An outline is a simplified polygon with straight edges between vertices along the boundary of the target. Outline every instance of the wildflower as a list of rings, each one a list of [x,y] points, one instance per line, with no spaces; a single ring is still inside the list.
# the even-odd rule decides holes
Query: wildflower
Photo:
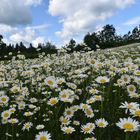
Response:
[[[64,125],[69,125],[71,121],[69,120],[71,119],[61,116],[60,119],[61,124]]]
[[[136,109],[131,109],[130,112],[133,116],[138,117],[140,117],[140,108],[134,108]]]
[[[109,82],[109,78],[108,78],[105,76],[100,76],[95,79],[95,80],[97,83],[104,84],[108,82]]]
[[[139,76],[140,76],[140,70],[135,70],[134,73],[134,75]]]
[[[3,104],[1,105],[6,104],[7,104],[9,100],[9,97],[7,95],[4,95],[0,96],[0,104]]]
[[[81,103],[80,106],[80,110],[81,108],[84,112],[85,109],[88,109],[92,107],[90,105]]]
[[[28,117],[33,115],[33,113],[31,112],[26,112],[25,111],[24,116]]]
[[[20,87],[16,86],[13,86],[11,89],[12,94],[13,93],[17,93],[20,92]]]
[[[48,104],[52,106],[53,106],[58,103],[58,98],[54,97],[56,98],[53,98],[49,99]]]
[[[87,104],[91,104],[95,102],[97,100],[93,97],[92,97],[86,101]]]
[[[66,81],[65,80],[64,78],[61,78],[57,79],[57,84],[61,85],[62,84]]]
[[[69,126],[67,127],[62,127],[61,129],[64,133],[65,134],[72,134],[75,130],[73,127]]]
[[[90,108],[84,110],[85,115],[89,118],[93,118],[94,116],[93,110]]]
[[[74,92],[72,90],[66,89],[67,90],[62,90],[59,94],[60,101],[67,102],[68,102],[72,103],[74,99]]]
[[[58,86],[57,85],[55,77],[51,76],[49,78],[48,76],[45,80],[46,85],[47,85],[54,88]]]
[[[98,140],[94,137],[87,137],[89,138],[85,138],[84,140]]]
[[[125,113],[129,112],[128,111],[128,110],[133,109],[135,109],[139,107],[139,104],[136,102],[131,102],[129,103],[125,101],[124,104],[123,102],[119,108],[123,108],[126,109]]]
[[[108,124],[107,120],[106,122],[104,118],[100,118],[102,119],[97,119],[95,122],[97,126],[101,128],[105,128]]]
[[[131,79],[129,75],[122,75],[121,78],[124,82],[126,84],[130,83]]]
[[[5,120],[9,118],[10,118],[11,114],[12,113],[8,110],[5,111],[4,110],[1,114],[1,117]]]
[[[77,125],[76,126],[80,125],[80,122],[78,121],[73,121],[73,125]]]
[[[93,134],[93,130],[95,129],[95,124],[93,123],[87,123],[86,125],[82,125],[81,128],[81,132],[83,132],[85,134]]]
[[[35,140],[53,140],[51,139],[51,135],[52,134],[48,133],[48,131],[42,131],[41,133],[40,131],[38,135],[36,135]]]
[[[138,121],[134,120],[133,119],[129,117],[130,118],[120,118],[119,122],[115,124],[117,125],[117,126],[124,130],[124,132],[130,131],[131,132],[140,130],[139,129],[140,125]]]
[[[140,78],[136,77],[135,76],[134,80],[139,86],[140,84]]]
[[[13,113],[17,110],[15,108],[11,108],[8,110],[12,113]]]
[[[133,85],[128,85],[127,88],[128,93],[135,93],[136,91],[136,87]]]
[[[33,123],[31,122],[27,122],[23,124],[23,126],[22,130],[25,131],[25,130],[29,131],[29,130],[33,125]]]
[[[18,119],[14,118],[10,119],[7,121],[12,124],[18,123],[19,122]]]
[[[23,110],[24,109],[26,105],[25,106],[25,102],[21,102],[19,103],[18,104],[18,108],[19,110]]]
[[[92,94],[97,94],[99,91],[98,90],[93,88],[94,89],[90,89],[89,92]]]
[[[128,96],[131,98],[139,98],[140,96],[138,93],[130,93]]]
[[[70,108],[66,108],[64,114],[65,117],[69,118],[73,117],[74,113],[74,111]]]
[[[40,130],[44,128],[46,126],[42,125],[37,125],[36,128],[38,130]]]

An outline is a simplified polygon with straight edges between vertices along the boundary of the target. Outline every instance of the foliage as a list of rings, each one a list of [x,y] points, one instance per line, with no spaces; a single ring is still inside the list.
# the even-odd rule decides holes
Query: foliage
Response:
[[[0,139],[3,140],[81,140],[140,140],[140,72],[139,68],[140,61],[139,57],[140,51],[140,46],[132,46],[130,47],[122,47],[102,50],[67,53],[65,49],[60,49],[57,54],[45,55],[45,53],[41,53],[38,58],[32,59],[26,59],[25,55],[18,54],[16,57],[12,55],[12,59],[8,61],[0,61],[0,112],[1,116],[0,123]]]

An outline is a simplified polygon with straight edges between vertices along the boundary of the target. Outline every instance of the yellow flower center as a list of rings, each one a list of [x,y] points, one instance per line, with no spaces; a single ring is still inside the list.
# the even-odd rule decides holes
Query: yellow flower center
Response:
[[[4,102],[6,101],[6,98],[5,99],[4,97],[0,99]]]
[[[64,131],[68,134],[69,134],[73,131],[69,128],[68,128]]]
[[[53,81],[52,80],[48,80],[48,84],[51,85],[53,85]]]
[[[128,78],[125,77],[124,80],[126,83],[128,80]]]
[[[136,110],[135,113],[136,116],[140,116],[140,110]]]
[[[95,60],[91,60],[91,63],[94,64],[95,64]]]
[[[140,75],[140,71],[137,71],[136,74],[139,75]]]
[[[57,100],[51,100],[50,103],[53,104],[53,105],[57,103]]]
[[[105,79],[101,79],[100,81],[101,83],[105,83],[107,81]]]
[[[10,110],[11,113],[14,113],[16,111],[14,110]]]
[[[101,100],[101,96],[95,96],[96,101],[97,100]]]
[[[92,93],[96,93],[96,89],[92,89],[91,92]]]
[[[129,87],[129,89],[132,93],[134,90],[134,88],[133,87]]]
[[[86,114],[89,115],[91,115],[92,114],[90,110],[86,110]]]
[[[67,97],[66,94],[64,94],[60,97],[65,98]]]
[[[67,119],[62,119],[64,120],[61,122],[66,123],[69,121]]]
[[[42,136],[41,135],[40,140],[47,140],[46,136]]]
[[[14,119],[12,120],[11,121],[12,124],[16,123],[16,120]]]
[[[123,128],[129,130],[129,131],[133,129],[133,125],[130,123],[125,123],[123,126]]]
[[[102,67],[102,63],[101,65],[99,62],[98,67]]]
[[[84,130],[86,132],[87,132],[91,129],[89,127],[85,127]]]
[[[71,115],[71,111],[67,111],[66,113],[67,115]]]
[[[4,113],[4,117],[7,118],[9,117],[9,113]]]
[[[98,126],[103,127],[104,125],[104,123],[103,122],[99,122],[98,125]]]
[[[82,105],[84,106],[81,108],[86,109],[89,107],[87,105]]]

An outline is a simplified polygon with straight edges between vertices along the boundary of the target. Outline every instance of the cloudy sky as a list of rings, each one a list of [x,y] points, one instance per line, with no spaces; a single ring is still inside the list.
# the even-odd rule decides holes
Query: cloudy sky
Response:
[[[103,25],[108,24],[113,24],[116,28],[118,33],[122,34],[126,33],[134,27],[140,24],[140,16],[139,12],[140,6],[140,0],[0,0],[0,32],[4,37],[4,41],[7,43],[14,43],[22,41],[26,44],[30,42],[35,45],[42,42],[50,41],[59,46],[67,42],[70,38],[74,38],[78,41],[81,41],[86,33],[95,31],[100,30]]]

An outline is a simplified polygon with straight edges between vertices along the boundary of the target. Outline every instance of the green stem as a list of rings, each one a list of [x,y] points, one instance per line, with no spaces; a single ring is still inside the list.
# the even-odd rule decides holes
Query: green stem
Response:
[[[125,140],[129,140],[129,134],[126,132],[125,136]]]

